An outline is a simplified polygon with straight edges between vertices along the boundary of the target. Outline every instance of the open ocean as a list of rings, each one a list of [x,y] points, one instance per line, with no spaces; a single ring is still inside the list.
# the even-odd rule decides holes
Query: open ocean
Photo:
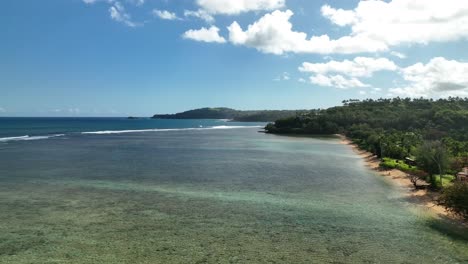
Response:
[[[265,123],[242,123],[219,120],[164,120],[112,118],[0,118],[0,263],[468,263],[468,233],[435,218],[403,199],[401,188],[394,187],[365,167],[363,160],[335,138],[288,137],[257,133]]]

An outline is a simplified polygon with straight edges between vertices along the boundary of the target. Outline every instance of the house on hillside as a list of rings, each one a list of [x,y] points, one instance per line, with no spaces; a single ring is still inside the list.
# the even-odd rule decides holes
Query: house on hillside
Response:
[[[465,167],[461,172],[457,173],[457,181],[468,182],[468,167]]]

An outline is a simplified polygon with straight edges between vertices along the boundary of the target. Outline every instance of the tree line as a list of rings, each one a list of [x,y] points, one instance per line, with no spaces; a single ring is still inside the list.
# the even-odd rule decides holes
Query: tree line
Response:
[[[229,119],[233,121],[246,122],[269,122],[284,118],[293,117],[299,114],[307,112],[302,110],[237,110],[229,108],[220,107],[218,108],[204,108],[189,110],[184,112],[173,114],[156,114],[151,118],[158,119]]]
[[[420,98],[416,99],[404,98],[358,100],[354,99],[342,101],[343,105],[326,109],[317,109],[300,113],[295,116],[281,119],[267,125],[265,129],[268,133],[291,134],[313,134],[317,135],[332,134],[344,134],[361,148],[374,154],[385,161],[389,159],[414,161],[414,167],[409,166],[408,172],[418,176],[414,179],[423,179],[428,181],[432,189],[443,188],[443,175],[448,174],[454,175],[464,167],[468,165],[468,98],[451,97],[437,100]],[[444,189],[442,197],[446,201],[440,201],[451,208],[461,205],[457,212],[468,218],[468,183],[456,183]],[[450,205],[454,200],[458,205]],[[437,185],[437,178],[441,185]]]

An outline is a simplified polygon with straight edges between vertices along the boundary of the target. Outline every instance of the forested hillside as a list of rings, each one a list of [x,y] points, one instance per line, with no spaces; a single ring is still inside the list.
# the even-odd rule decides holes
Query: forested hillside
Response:
[[[394,99],[382,99],[374,100],[370,99],[362,101],[356,100],[343,101],[343,105],[323,110],[312,110],[307,113],[279,120],[266,126],[266,131],[272,133],[328,134],[342,133],[353,139],[363,147],[380,155],[380,149],[382,145],[386,145],[386,155],[397,158],[402,158],[411,154],[413,150],[425,140],[442,140],[453,155],[457,156],[468,152],[468,99],[454,98],[436,100],[428,99],[407,99],[396,98]]]
[[[314,110],[268,124],[264,129],[269,133],[292,134],[344,134],[362,149],[370,152],[382,159],[381,165],[382,169],[399,169],[409,174],[411,181],[417,189],[418,180],[423,180],[429,183],[432,189],[443,189],[438,202],[453,212],[468,220],[468,182],[455,181],[455,175],[464,167],[468,167],[468,98],[453,98],[436,100],[428,99],[408,99],[395,98],[391,99],[366,100],[362,101],[356,100],[343,101],[343,106],[334,107],[323,110]]]
[[[237,110],[229,108],[203,108],[199,109],[196,109],[174,114],[154,115],[153,118],[158,119],[229,119],[234,121],[251,122],[269,122],[284,118],[293,117],[300,113],[306,112],[307,111],[284,110],[253,110],[245,111]]]

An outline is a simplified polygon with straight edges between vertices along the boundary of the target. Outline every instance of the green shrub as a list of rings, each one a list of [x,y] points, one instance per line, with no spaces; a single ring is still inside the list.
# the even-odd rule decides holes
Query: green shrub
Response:
[[[460,216],[466,220],[468,220],[468,183],[464,182],[457,182],[452,185],[447,187],[443,190],[442,194],[439,199],[439,203],[447,208],[447,210],[455,214]]]
[[[387,169],[398,169],[405,172],[410,173],[416,173],[420,170],[415,166],[412,166],[405,163],[404,161],[395,159],[387,158],[383,158],[382,162],[380,164],[381,167]]]
[[[386,169],[396,169],[397,167],[397,163],[395,159],[387,158],[383,158],[382,163],[381,161],[380,166]]]
[[[434,180],[437,188],[447,187],[447,186],[451,185],[455,178],[455,176],[446,174],[448,175],[442,175],[442,183],[441,185],[441,180],[439,176],[440,175],[434,175]]]

